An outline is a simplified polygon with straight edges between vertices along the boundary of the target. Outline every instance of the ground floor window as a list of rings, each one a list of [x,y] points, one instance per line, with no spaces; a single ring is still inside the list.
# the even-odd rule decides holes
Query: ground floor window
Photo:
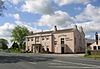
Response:
[[[54,45],[57,45],[57,41],[54,41]]]
[[[98,46],[98,50],[100,50],[100,46]]]
[[[97,50],[95,45],[94,47],[93,45],[93,49],[96,50]]]

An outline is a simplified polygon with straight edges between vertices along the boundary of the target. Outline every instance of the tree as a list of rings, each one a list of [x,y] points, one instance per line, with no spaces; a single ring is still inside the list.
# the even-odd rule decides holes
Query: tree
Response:
[[[1,38],[0,41],[0,48],[4,50],[9,48],[8,47],[8,45],[7,47],[8,41],[5,39]]]
[[[15,43],[13,43],[11,48],[14,49],[19,48],[18,44],[14,42]]]
[[[17,25],[12,31],[12,41],[16,42],[18,44],[19,48],[23,49],[25,38],[25,36],[27,36],[29,32],[27,28],[26,27]]]
[[[4,1],[0,0],[0,16],[4,14],[2,13],[4,9],[6,9],[4,5]]]

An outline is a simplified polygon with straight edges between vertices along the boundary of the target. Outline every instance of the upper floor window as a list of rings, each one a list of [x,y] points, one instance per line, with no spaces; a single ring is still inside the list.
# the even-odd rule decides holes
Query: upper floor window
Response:
[[[33,41],[33,38],[31,38],[31,41]]]
[[[64,38],[61,38],[61,44],[64,44]]]
[[[49,37],[46,37],[46,40],[49,40]]]
[[[36,39],[36,42],[39,42],[39,37],[34,38]]]
[[[42,37],[42,40],[44,40],[44,37]]]

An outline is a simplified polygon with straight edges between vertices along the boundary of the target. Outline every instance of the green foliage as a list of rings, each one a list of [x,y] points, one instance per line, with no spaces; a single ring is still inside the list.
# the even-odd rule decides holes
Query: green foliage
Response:
[[[19,48],[18,44],[14,42],[15,43],[13,43],[11,48],[14,49]]]
[[[13,46],[9,49],[11,51],[9,52],[19,53],[20,51],[20,49],[17,43],[15,42],[11,45]]]
[[[8,50],[13,53],[21,53],[21,50],[18,48],[13,48],[15,49],[11,48]]]
[[[84,55],[84,57],[88,58],[99,59],[100,59],[100,55]]]
[[[9,48],[8,47],[8,45],[7,47],[8,41],[5,39],[1,38],[0,41],[0,48],[4,50]]]
[[[19,48],[21,48],[21,50],[25,40],[25,36],[27,36],[29,32],[27,28],[26,27],[17,25],[12,31],[12,37],[14,38],[11,40],[17,43],[18,43]]]

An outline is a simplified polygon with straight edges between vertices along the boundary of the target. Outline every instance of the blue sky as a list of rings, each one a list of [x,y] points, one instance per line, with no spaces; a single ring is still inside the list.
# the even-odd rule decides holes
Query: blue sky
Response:
[[[86,36],[86,38],[94,38],[94,33],[96,32],[100,33],[100,0],[3,0],[5,1],[5,5],[7,9],[7,10],[2,11],[4,12],[4,16],[1,16],[0,19],[0,38],[7,38],[10,42],[11,36],[11,32],[13,28],[17,25],[23,25],[29,29],[30,30],[37,31],[48,30],[52,30],[53,28],[53,26],[57,25],[58,29],[69,28],[74,26],[75,25],[82,26],[85,32]]]

